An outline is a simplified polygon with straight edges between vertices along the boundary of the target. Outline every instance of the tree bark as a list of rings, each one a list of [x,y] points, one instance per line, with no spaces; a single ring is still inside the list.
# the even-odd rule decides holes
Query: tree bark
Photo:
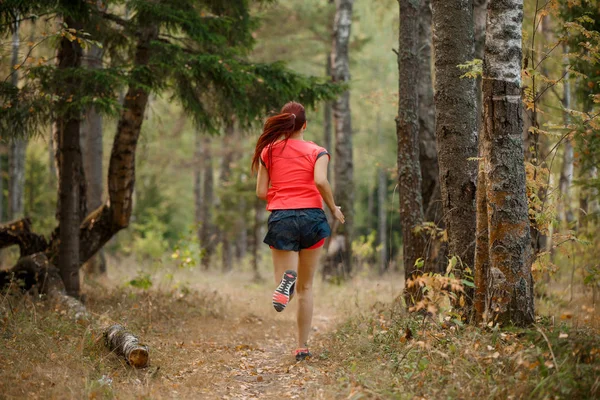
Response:
[[[260,261],[260,246],[263,239],[262,228],[264,224],[265,205],[263,201],[257,198],[255,203],[254,212],[255,210],[254,217],[253,231],[252,262],[252,266],[254,274],[254,279],[259,282],[262,279],[260,273],[259,265]]]
[[[485,163],[480,157],[478,168],[478,177],[476,193],[476,242],[474,266],[474,283],[475,287],[473,303],[474,315],[474,319],[477,323],[481,322],[486,318],[485,314],[487,309],[486,303],[489,274],[490,269],[489,266],[488,216],[487,209],[486,184]],[[479,154],[483,156],[483,134],[479,142]]]
[[[473,79],[461,79],[462,72],[457,66],[474,59],[473,4],[472,0],[432,0],[433,22],[433,40],[435,56],[435,92],[436,130],[441,194],[445,225],[448,235],[448,255],[461,257],[462,265],[461,269],[468,268],[472,270],[474,262],[476,222],[476,196],[477,164],[471,159],[477,157],[476,87]],[[472,293],[467,289],[467,303],[472,302]]]
[[[125,359],[128,364],[136,368],[143,368],[147,366],[149,358],[149,350],[147,345],[140,343],[138,337],[129,332],[122,325],[116,324],[109,327],[104,333],[106,345],[109,349]]]
[[[8,220],[16,219],[23,216],[24,208],[25,161],[27,144],[27,140],[23,138],[25,132],[13,132],[13,137],[10,142],[8,159],[9,163],[8,196]],[[13,27],[11,69],[12,73],[11,78],[11,84],[18,87],[19,79],[19,72],[16,68],[19,64],[19,49],[20,45],[19,28],[18,18]]]
[[[220,205],[221,213],[226,213],[225,223],[219,227],[221,239],[222,251],[222,270],[225,272],[231,271],[233,267],[233,253],[232,232],[234,227],[229,225],[233,222],[230,222],[228,213],[232,212],[230,199],[226,195],[219,199]],[[223,154],[220,175],[220,183],[223,188],[228,186],[231,175],[231,163],[233,162],[234,150],[233,152],[235,130],[233,121],[229,121],[225,128],[225,132],[223,138]]]
[[[11,222],[10,222],[0,227],[0,249],[13,245],[18,245],[20,250],[20,257],[24,257],[35,253],[44,251],[48,246],[46,239],[42,236],[36,234],[31,231],[31,221],[27,218]]]
[[[559,222],[564,222],[568,225],[572,223],[574,219],[571,203],[571,198],[570,193],[573,179],[574,167],[574,149],[571,139],[567,137],[565,141],[559,185],[560,198],[558,204],[559,208],[558,213]],[[571,121],[569,112],[568,111],[571,107],[571,100],[570,83],[568,69],[568,59],[565,55],[565,63],[563,83],[563,93],[562,104],[565,111],[563,111],[563,124],[568,127]],[[569,54],[569,49],[568,45],[563,45],[563,54]]]
[[[117,125],[117,130],[113,144],[109,163],[108,180],[109,201],[90,213],[80,225],[79,236],[81,241],[80,252],[80,262],[85,262],[99,250],[114,234],[128,226],[132,208],[132,197],[135,184],[135,155],[148,98],[148,92],[144,85],[130,85],[124,100],[122,113]],[[157,27],[151,27],[140,32],[134,55],[134,66],[139,69],[148,68],[150,56],[150,44],[158,35]],[[56,257],[58,241],[53,239],[46,251],[51,264]]]
[[[418,79],[420,70],[418,52],[418,15],[421,1],[407,0],[399,0],[400,18],[399,45],[398,57],[399,85],[398,114],[396,118],[398,179],[400,216],[403,238],[403,260],[405,272],[405,281],[411,279],[416,271],[415,263],[418,258],[424,257],[425,240],[421,234],[415,232],[414,229],[423,223],[423,207],[421,193],[421,176],[419,160],[418,95]],[[405,297],[407,305],[412,305],[419,297],[418,288],[414,287],[405,289]]]
[[[81,129],[81,144],[83,152],[83,164],[87,185],[86,201],[88,210],[94,210],[101,206],[103,202],[103,121],[102,115],[93,107],[89,107],[85,112],[84,118]],[[88,260],[85,268],[88,273],[98,275],[106,273],[106,260],[102,249],[100,249],[97,255]],[[97,46],[92,45],[87,53],[87,66],[91,69],[102,69],[103,49]],[[103,7],[100,3],[99,8]]]
[[[59,137],[59,198],[58,267],[68,296],[78,297],[80,293],[79,269],[80,265],[80,249],[79,226],[83,216],[80,204],[81,199],[80,184],[85,179],[82,173],[82,162],[80,144],[80,130],[81,116],[74,111],[70,111],[67,115],[59,115],[56,121],[57,136]],[[65,37],[61,39],[57,56],[59,69],[67,69],[78,68],[81,64],[82,50],[79,43]],[[67,102],[70,97],[77,94],[79,87],[76,78],[72,78],[66,82],[61,102]],[[79,30],[82,26],[70,16],[65,16],[65,23],[68,27]]]
[[[194,197],[195,213],[196,233],[199,245],[202,246],[202,241],[201,228],[203,223],[202,214],[203,199],[202,198],[202,182],[204,150],[203,142],[203,138],[199,130],[196,130],[195,135],[195,147],[193,164],[194,178]]]
[[[200,244],[203,250],[202,265],[205,269],[209,269],[214,248],[215,236],[211,210],[214,202],[214,188],[211,143],[211,138],[208,136],[204,136],[203,145],[203,163],[202,167],[203,173],[203,191],[202,206],[200,212],[200,219],[201,223],[200,234]]]
[[[422,0],[419,12],[419,40],[418,44],[420,71],[418,90],[419,118],[419,157],[422,179],[422,195],[425,220],[443,224],[439,180],[439,173],[437,149],[435,130],[435,112],[433,83],[431,67],[432,59],[431,49],[432,43],[432,21],[431,0]]]
[[[330,101],[325,101],[323,106],[324,110],[324,137],[323,144],[324,148],[331,153],[333,152],[332,143],[332,105]],[[326,76],[330,77],[332,73],[331,62],[331,54],[327,54],[326,67]],[[329,180],[330,178],[331,161],[329,162],[327,166],[327,176]]]
[[[523,10],[523,0],[490,0],[488,9],[487,28],[483,73],[483,104],[484,108],[483,153],[486,187],[490,271],[487,291],[488,317],[502,324],[528,325],[534,322],[533,285],[531,270],[531,240],[525,177],[522,130],[521,83],[520,79],[522,50],[521,41]]]
[[[384,273],[388,268],[387,227],[387,211],[386,207],[387,187],[387,175],[384,167],[380,166],[378,169],[378,185],[377,189],[378,199],[378,233],[380,250],[379,261],[379,270],[380,274]]]
[[[338,205],[340,206],[346,217],[345,224],[338,224],[338,228],[334,235],[342,235],[345,243],[342,254],[342,271],[329,271],[335,274],[345,277],[350,276],[352,269],[352,254],[353,218],[354,196],[353,167],[352,127],[350,105],[350,91],[346,90],[333,104],[333,110],[335,133],[334,196]],[[354,0],[336,0],[336,10],[334,22],[332,51],[331,58],[332,78],[333,82],[346,84],[350,82],[349,57],[349,43],[351,32],[352,17]]]

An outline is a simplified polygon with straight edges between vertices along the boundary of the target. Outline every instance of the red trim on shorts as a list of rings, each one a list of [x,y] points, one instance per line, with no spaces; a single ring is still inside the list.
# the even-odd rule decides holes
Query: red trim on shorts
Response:
[[[319,248],[323,246],[324,246],[325,241],[325,237],[318,242],[312,246],[308,248],[306,248],[307,250]],[[269,246],[271,250],[272,249],[276,249],[272,246]]]
[[[314,245],[306,249],[315,249],[323,246],[325,242],[325,238],[322,239]]]

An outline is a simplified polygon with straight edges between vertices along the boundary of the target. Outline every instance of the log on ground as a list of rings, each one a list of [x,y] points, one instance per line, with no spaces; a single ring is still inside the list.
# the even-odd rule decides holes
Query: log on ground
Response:
[[[148,346],[140,343],[138,337],[129,332],[121,325],[116,324],[109,327],[104,333],[107,347],[112,351],[121,356],[124,357],[128,364],[136,368],[143,368],[147,366],[149,357],[149,351]]]

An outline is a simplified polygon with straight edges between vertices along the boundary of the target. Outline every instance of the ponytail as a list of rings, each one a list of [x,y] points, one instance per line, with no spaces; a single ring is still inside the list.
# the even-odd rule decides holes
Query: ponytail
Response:
[[[293,113],[283,113],[274,116],[267,119],[264,126],[263,131],[257,142],[252,162],[252,171],[257,172],[261,158],[261,154],[265,147],[268,147],[269,155],[268,160],[271,165],[271,161],[272,145],[283,136],[283,140],[287,141],[293,133],[297,131],[296,126],[297,115]]]

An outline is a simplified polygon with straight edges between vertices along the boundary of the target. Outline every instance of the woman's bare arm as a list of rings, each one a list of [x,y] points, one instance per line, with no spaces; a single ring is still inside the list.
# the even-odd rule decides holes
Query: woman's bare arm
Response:
[[[321,195],[334,217],[342,223],[345,223],[345,218],[339,207],[335,205],[335,203],[330,185],[327,178],[327,167],[329,160],[329,156],[322,156],[317,159],[314,170],[314,178],[315,184]]]
[[[258,172],[256,188],[256,194],[258,198],[265,200],[267,199],[268,188],[269,184],[269,177],[267,169],[261,164],[259,164],[259,168]]]

